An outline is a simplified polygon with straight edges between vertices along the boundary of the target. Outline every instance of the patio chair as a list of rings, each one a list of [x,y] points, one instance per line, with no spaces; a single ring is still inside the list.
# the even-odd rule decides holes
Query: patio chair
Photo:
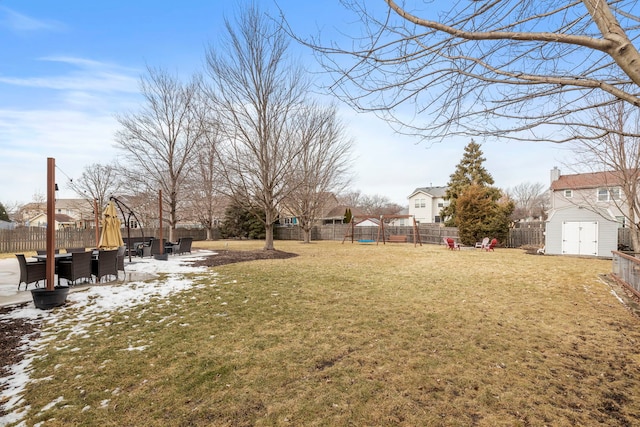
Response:
[[[35,286],[39,288],[39,281],[46,281],[46,262],[35,261],[33,262],[27,262],[24,254],[16,254],[19,263],[20,271],[20,277],[18,287],[19,291],[21,283],[25,283],[25,291],[28,287],[28,284],[35,282]]]
[[[494,247],[495,247],[497,243],[497,239],[495,238],[493,238],[489,244],[485,247],[485,249],[487,252],[490,251],[494,251]]]
[[[114,276],[117,278],[118,274],[117,265],[117,250],[102,250],[98,252],[98,256],[96,259],[92,259],[92,273],[96,279],[96,283],[99,283],[103,277],[108,276]]]
[[[82,252],[71,252],[71,261],[63,260],[59,262],[58,271],[58,284],[62,277],[73,284],[75,284],[78,279],[87,279],[84,281],[90,281],[92,277],[92,251],[84,251]]]
[[[478,248],[485,249],[488,247],[489,243],[489,238],[487,237],[485,237],[480,244],[476,243],[476,247]]]
[[[449,250],[460,250],[460,246],[451,238],[447,238],[446,240],[448,247]]]
[[[155,239],[155,238],[150,241],[150,243],[147,247],[147,245],[143,246],[142,251],[142,257],[151,256],[155,255],[160,254],[160,252],[161,244],[164,249],[165,239],[159,240],[161,239]]]
[[[117,251],[116,262],[117,260],[117,275],[119,271],[121,271],[125,272],[124,261],[127,247],[125,246],[120,246]]]
[[[193,238],[191,237],[181,237],[175,245],[173,245],[172,253],[174,254],[191,253],[191,249]]]

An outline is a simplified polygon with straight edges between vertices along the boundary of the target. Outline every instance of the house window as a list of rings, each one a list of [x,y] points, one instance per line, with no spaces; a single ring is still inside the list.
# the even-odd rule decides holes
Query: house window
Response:
[[[616,219],[619,225],[619,228],[626,228],[627,226],[627,224],[626,217],[622,216],[617,216]]]
[[[420,206],[420,201],[419,199],[415,199],[415,200],[414,204],[415,208],[419,208]]]
[[[442,208],[444,207],[444,203],[443,202],[439,202],[437,206],[439,207],[437,208]]]
[[[436,223],[440,223],[441,221],[441,217],[439,216],[435,216],[434,218],[434,222]]]
[[[422,208],[426,207],[426,199],[420,199],[420,207]]]
[[[564,197],[567,198],[572,198],[573,194],[571,189],[567,189],[565,190],[564,191]]]
[[[609,189],[610,198],[613,200],[620,200],[621,198],[621,189],[620,187],[617,187]]]
[[[612,200],[620,200],[621,196],[621,190],[618,186],[613,188],[598,188],[598,201],[605,202]]]

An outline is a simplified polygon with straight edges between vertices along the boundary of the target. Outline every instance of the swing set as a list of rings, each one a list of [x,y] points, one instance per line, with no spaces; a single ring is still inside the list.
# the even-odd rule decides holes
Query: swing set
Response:
[[[390,243],[408,243],[408,237],[406,234],[402,235],[394,235],[390,234],[389,229],[385,230],[385,221],[396,219],[412,219],[412,226],[414,247],[419,244],[421,247],[422,244],[417,224],[414,215],[381,215],[380,218],[376,240],[368,239],[362,239],[356,240],[360,243],[376,243],[377,246],[381,240],[383,244]],[[355,217],[350,221],[350,226],[345,233],[342,243],[349,238],[353,244],[355,240],[356,222]]]

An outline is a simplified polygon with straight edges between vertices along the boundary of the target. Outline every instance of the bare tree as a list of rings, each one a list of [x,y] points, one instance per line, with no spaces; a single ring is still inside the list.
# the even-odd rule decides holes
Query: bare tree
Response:
[[[122,197],[128,206],[135,214],[135,218],[131,218],[131,228],[159,228],[158,195],[157,191],[153,190],[141,190],[139,191],[134,189]],[[141,222],[136,222],[136,220]]]
[[[611,197],[611,201],[616,205],[631,230],[631,237],[634,250],[640,248],[640,137],[634,136],[640,133],[640,114],[637,108],[619,101],[614,104],[599,108],[592,117],[592,121],[596,124],[598,128],[578,128],[574,129],[579,140],[573,146],[576,156],[576,167],[593,172],[603,172],[606,186],[611,189],[620,187],[621,197]],[[589,198],[581,198],[575,202],[589,206],[597,213],[601,213],[596,201]],[[608,129],[611,131],[603,134],[599,129]]]
[[[360,205],[360,202],[363,196],[360,190],[355,190],[351,191],[348,191],[341,193],[336,196],[339,203],[345,206],[352,207],[356,207]]]
[[[88,203],[91,209],[93,209],[95,200],[99,208],[104,208],[106,205],[110,196],[118,193],[122,187],[122,183],[118,168],[114,165],[105,165],[97,163],[85,167],[80,177],[75,180],[70,180],[68,184],[74,192]]]
[[[222,40],[220,49],[210,46],[206,55],[211,84],[209,95],[213,107],[217,112],[225,138],[218,151],[221,174],[225,182],[224,191],[236,204],[250,208],[265,224],[266,234],[264,250],[273,250],[273,225],[277,218],[279,207],[292,189],[291,184],[301,150],[300,144],[294,139],[295,131],[292,121],[296,113],[304,104],[308,86],[301,68],[286,57],[290,39],[272,20],[263,15],[256,5],[252,4],[236,15],[235,23],[225,19],[226,38]]]
[[[342,191],[348,182],[348,169],[351,163],[350,152],[353,142],[344,136],[344,129],[337,116],[335,107],[325,108],[311,103],[304,107],[296,114],[297,130],[296,144],[300,146],[300,151],[294,177],[287,185],[291,187],[288,196],[283,200],[283,204],[298,220],[303,233],[303,241],[309,244],[311,236],[311,230],[321,211],[325,206],[327,193]]]
[[[37,192],[32,195],[32,202],[37,204],[41,204],[46,203],[46,198],[44,193],[40,192]]]
[[[194,161],[194,165],[186,184],[187,201],[185,203],[185,210],[199,223],[207,229],[207,240],[213,239],[213,230],[218,220],[224,217],[226,205],[226,197],[220,193],[219,188],[222,180],[219,174],[217,151],[221,136],[217,121],[210,119],[208,115],[201,118],[204,130],[202,138],[197,150],[198,154]]]
[[[550,206],[548,187],[541,183],[536,183],[526,182],[517,185],[512,188],[506,190],[506,193],[515,204],[515,208],[511,218],[517,219],[536,218],[543,219],[545,212]]]
[[[640,106],[640,54],[634,44],[640,34],[637,0],[580,0],[564,2],[529,0],[428,2],[420,7],[419,2],[403,3],[387,0],[385,9],[365,0],[342,0],[343,4],[357,14],[362,24],[346,46],[313,39],[302,41],[315,49],[322,64],[336,79],[330,90],[358,110],[377,112],[398,130],[434,139],[455,135],[509,137],[513,139],[564,142],[575,137],[565,131],[568,124],[597,127],[590,122],[588,112],[619,99],[632,106]],[[612,95],[600,103],[590,103],[590,96],[595,93]]]
[[[374,217],[382,215],[391,215],[398,214],[402,211],[403,207],[390,201],[387,197],[377,194],[372,195],[366,195],[362,196],[357,207],[361,209],[366,214]]]
[[[173,236],[176,224],[179,219],[177,210],[185,178],[202,130],[198,117],[194,110],[202,107],[198,102],[199,83],[196,78],[185,84],[181,83],[177,77],[159,69],[148,68],[147,74],[141,78],[141,92],[146,102],[138,113],[130,113],[116,117],[122,128],[116,132],[116,144],[125,152],[123,166],[127,173],[128,181],[139,191],[146,191],[150,192],[162,190],[164,202],[168,207],[168,220],[170,228],[169,239],[174,240]]]

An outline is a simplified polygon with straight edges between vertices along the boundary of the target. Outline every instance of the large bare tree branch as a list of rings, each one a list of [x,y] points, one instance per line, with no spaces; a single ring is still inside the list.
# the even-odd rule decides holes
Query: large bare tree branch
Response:
[[[511,0],[436,2],[420,2],[402,3],[391,0],[384,0],[385,10],[377,3],[354,0],[342,0],[343,4],[357,15],[362,25],[347,45],[322,41],[318,38],[298,39],[315,50],[322,65],[334,78],[329,90],[358,110],[376,112],[398,130],[435,141],[453,135],[505,137],[527,140],[544,139],[559,142],[572,140],[573,135],[565,131],[566,123],[582,123],[586,128],[592,125],[590,111],[603,106],[591,104],[594,95],[610,94],[608,104],[618,99],[636,107],[640,106],[640,54],[634,44],[640,35],[637,0],[576,0],[563,3],[533,0]]]

